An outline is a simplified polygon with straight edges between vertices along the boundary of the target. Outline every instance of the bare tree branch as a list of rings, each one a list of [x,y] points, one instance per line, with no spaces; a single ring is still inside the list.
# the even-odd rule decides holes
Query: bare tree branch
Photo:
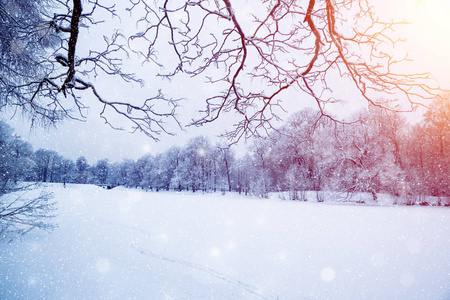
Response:
[[[175,116],[179,101],[170,98],[170,93],[163,90],[148,98],[133,103],[125,99],[107,99],[93,81],[98,76],[112,76],[121,78],[124,82],[143,84],[142,80],[124,70],[122,63],[130,53],[144,58],[145,66],[160,68],[159,77],[169,80],[186,75],[206,85],[205,105],[200,117],[193,120],[190,125],[199,126],[213,122],[225,114],[236,112],[239,118],[226,135],[234,141],[248,137],[265,135],[280,118],[283,107],[281,101],[288,90],[298,89],[300,99],[304,96],[314,99],[323,116],[339,122],[326,108],[330,104],[347,100],[336,94],[336,85],[354,90],[355,97],[371,105],[390,110],[411,111],[442,91],[433,84],[430,74],[403,74],[398,72],[400,64],[408,60],[407,55],[399,56],[392,49],[399,40],[392,36],[392,29],[407,22],[385,22],[375,14],[370,0],[270,0],[245,3],[255,9],[251,16],[240,13],[243,4],[236,0],[153,1],[134,0],[126,2],[125,7],[107,6],[96,0],[47,0],[57,5],[53,14],[46,10],[37,18],[24,24],[16,20],[7,7],[0,7],[0,17],[8,24],[7,28],[18,38],[8,41],[11,47],[8,55],[12,58],[18,57],[14,52],[21,52],[22,45],[32,39],[39,55],[32,60],[37,69],[32,73],[23,66],[15,67],[0,59],[0,72],[9,75],[0,77],[1,96],[0,107],[13,106],[31,113],[36,120],[54,124],[65,118],[84,119],[88,103],[79,95],[82,90],[91,90],[94,100],[104,107],[101,117],[113,127],[122,127],[108,121],[105,109],[112,109],[135,129],[156,140],[161,133],[169,133],[166,121],[181,126]],[[140,32],[131,33],[118,30],[104,39],[104,49],[92,49],[83,57],[79,50],[81,32],[108,21],[105,15],[121,20],[126,17],[121,9],[129,13]],[[169,109],[161,111],[157,103],[169,104]]]
[[[338,121],[326,111],[325,105],[346,99],[336,98],[330,84],[340,80],[347,85],[351,83],[360,98],[375,106],[390,110],[410,111],[423,104],[423,100],[432,99],[441,92],[439,88],[432,86],[430,74],[400,74],[395,71],[398,64],[408,60],[407,56],[398,58],[391,48],[399,41],[391,37],[391,29],[406,22],[383,22],[376,16],[369,0],[327,0],[315,1],[275,0],[254,3],[264,9],[255,11],[252,22],[236,14],[241,4],[235,1],[225,0],[213,2],[200,0],[196,1],[161,1],[151,5],[144,1],[133,1],[129,10],[141,16],[138,22],[146,24],[146,30],[128,38],[130,43],[139,40],[148,44],[147,53],[136,50],[148,60],[162,66],[173,66],[172,70],[162,76],[173,79],[180,72],[196,77],[202,76],[214,92],[205,99],[206,105],[201,118],[193,120],[192,125],[198,126],[215,121],[223,114],[235,110],[242,119],[229,130],[228,137],[234,140],[244,137],[257,136],[272,128],[272,123],[279,119],[280,101],[284,92],[294,86],[315,100],[323,115],[333,120]],[[165,41],[170,44],[176,63],[164,63],[165,58],[157,53]]]
[[[51,200],[53,196],[49,193],[41,192],[39,196],[35,196],[27,197],[27,193],[36,188],[32,185],[26,185],[22,184],[13,189],[8,191],[8,194],[0,197],[0,240],[8,242],[29,232],[35,229],[50,231],[58,226],[50,221],[54,216],[56,202],[52,202]]]
[[[51,15],[49,5],[47,11],[43,11],[33,19],[23,18],[22,22],[27,22],[31,25],[13,21],[9,28],[16,33],[18,41],[22,43],[29,43],[31,31],[37,36],[47,35],[50,42],[38,44],[27,59],[33,59],[26,67],[17,68],[17,64],[8,64],[1,60],[4,68],[0,70],[2,76],[0,82],[1,107],[10,107],[24,112],[29,115],[33,122],[41,122],[45,125],[58,123],[65,118],[85,119],[89,105],[79,92],[83,90],[91,90],[95,100],[104,107],[101,117],[110,125],[109,116],[104,113],[106,107],[111,108],[121,116],[125,126],[130,126],[132,131],[141,131],[156,141],[161,133],[171,133],[166,125],[167,120],[179,126],[176,116],[177,101],[158,93],[147,99],[132,101],[126,99],[106,100],[91,81],[98,76],[120,77],[126,83],[137,83],[143,87],[144,82],[133,74],[124,72],[122,62],[129,57],[124,36],[116,29],[111,37],[104,36],[105,49],[97,48],[90,50],[87,56],[81,56],[78,50],[80,46],[80,32],[101,23],[106,13],[113,18],[117,17],[115,6],[106,6],[95,0],[88,0],[82,4],[82,0],[49,0],[49,3],[57,5],[50,8],[59,13]],[[161,105],[155,106],[155,102],[168,103],[170,108],[160,110]],[[9,12],[8,7],[0,7],[0,16]],[[4,52],[13,58],[17,55],[8,50]],[[39,67],[31,71],[29,65]]]

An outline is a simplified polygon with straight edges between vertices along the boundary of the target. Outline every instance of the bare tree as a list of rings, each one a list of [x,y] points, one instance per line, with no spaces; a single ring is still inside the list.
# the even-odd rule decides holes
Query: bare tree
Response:
[[[0,95],[1,95],[1,107],[11,107],[26,113],[35,122],[41,122],[45,125],[56,124],[65,118],[81,119],[85,117],[89,106],[83,92],[89,90],[102,107],[100,115],[108,125],[119,127],[110,123],[108,117],[111,111],[129,123],[133,131],[139,130],[155,140],[161,132],[170,133],[163,126],[165,119],[174,119],[177,102],[166,98],[160,93],[139,101],[130,101],[123,99],[105,99],[91,81],[98,76],[108,76],[119,77],[125,82],[143,84],[142,80],[122,70],[122,60],[128,56],[124,45],[127,40],[120,41],[123,37],[117,30],[109,37],[104,36],[104,49],[92,49],[85,55],[78,50],[80,33],[102,22],[101,16],[108,14],[113,18],[118,17],[113,6],[104,6],[96,0],[81,1],[49,0],[42,3],[29,0],[16,0],[0,6],[0,17],[3,21],[1,40],[2,47]],[[155,108],[155,102],[164,102],[169,106]]]
[[[273,155],[272,162],[277,173],[275,177],[278,182],[277,184],[281,190],[289,190],[291,200],[306,200],[306,191],[313,191],[320,192],[323,188],[321,179],[326,173],[323,166],[327,162],[325,150],[330,142],[332,136],[324,136],[323,133],[327,133],[328,125],[325,119],[318,122],[320,116],[320,112],[309,109],[305,109],[292,115],[285,125],[280,128],[271,137],[271,146]],[[321,139],[317,137],[322,133]]]
[[[31,147],[14,135],[12,129],[4,123],[0,121],[0,241],[9,241],[18,236],[26,233],[33,229],[38,228],[48,230],[56,226],[49,221],[53,216],[51,212],[54,210],[54,204],[51,200],[51,194],[42,192],[37,196],[34,195],[35,185],[22,182],[27,178],[33,165],[31,157],[32,153]]]
[[[404,182],[404,175],[400,166],[400,162],[396,160],[396,146],[392,141],[390,134],[386,128],[387,125],[384,119],[386,116],[379,114],[373,108],[366,111],[359,112],[360,118],[359,126],[344,126],[336,136],[334,143],[336,162],[335,175],[340,183],[338,188],[351,194],[355,194],[359,197],[361,192],[366,192],[372,195],[373,201],[377,201],[379,192],[385,192],[393,194],[397,193],[396,186],[392,183],[399,183]],[[365,201],[361,199],[357,201]]]
[[[32,99],[28,96],[31,90],[26,88],[28,84],[32,85],[36,78],[44,77],[49,70],[49,66],[45,63],[46,59],[46,48],[53,46],[56,41],[49,35],[43,17],[45,12],[43,7],[47,7],[49,1],[42,1],[42,8],[36,1],[22,0],[15,1],[1,1],[0,6],[0,103],[1,108],[9,105],[13,106],[22,104]],[[28,106],[32,107],[36,104],[31,101]]]
[[[231,174],[232,170],[235,160],[235,155],[233,151],[228,147],[223,147],[219,145],[217,149],[221,152],[219,157],[223,160],[222,163],[222,170],[222,174],[224,173],[226,176],[226,180],[228,187],[228,191],[231,192],[232,190],[232,183]]]
[[[212,91],[207,99],[203,117],[194,120],[192,124],[198,126],[214,121],[227,112],[236,111],[241,118],[228,133],[228,137],[234,140],[244,137],[257,136],[270,129],[278,118],[277,107],[282,108],[279,101],[286,90],[294,88],[316,100],[322,116],[333,117],[326,112],[326,105],[343,99],[337,99],[332,88],[337,85],[351,86],[363,99],[372,105],[388,109],[393,107],[397,110],[413,110],[424,99],[432,99],[439,90],[427,85],[428,74],[402,74],[397,72],[399,63],[408,60],[407,55],[400,57],[394,56],[393,46],[399,41],[391,37],[393,27],[406,22],[383,22],[375,13],[369,0],[289,0],[245,1],[220,0],[174,1],[157,1],[153,2],[139,0],[132,1],[129,10],[140,17],[138,23],[144,30],[128,38],[130,46],[137,41],[147,43],[147,50],[135,49],[148,60],[171,69],[159,75],[170,79],[182,74],[205,78]],[[246,15],[239,12],[245,4],[255,10]],[[168,42],[171,50],[169,55],[166,47],[163,55],[160,47]],[[332,77],[338,84],[332,85]]]
[[[86,158],[83,155],[76,160],[76,183],[80,184],[84,184],[88,183],[88,176],[89,176],[88,172],[90,167],[88,162]]]
[[[415,180],[414,194],[426,194],[441,197],[450,197],[450,157],[449,153],[450,147],[450,100],[444,96],[433,103],[430,108],[425,114],[425,119],[420,123],[413,127],[409,136],[409,144],[407,156],[408,164],[408,171]]]
[[[34,229],[51,230],[56,227],[56,225],[49,220],[54,217],[55,203],[51,201],[52,197],[51,193],[42,192],[37,196],[26,196],[34,189],[34,185],[24,185],[22,184],[16,188],[16,192],[10,191],[7,195],[3,195],[0,200],[0,240],[9,242],[16,238],[25,234]]]
[[[104,38],[103,47],[96,46],[85,53],[80,52],[80,37],[109,18],[117,20],[126,16],[117,7],[103,5],[97,0],[17,0],[0,2],[0,110],[6,107],[24,112],[35,122],[55,124],[66,118],[83,119],[89,105],[86,95],[87,90],[102,107],[100,115],[111,127],[118,127],[109,117],[111,112],[129,123],[134,131],[141,131],[157,141],[159,133],[170,133],[164,123],[171,120],[178,124],[175,113],[178,102],[161,91],[145,99],[106,99],[93,81],[96,77],[109,76],[121,78],[125,83],[144,83],[138,77],[123,70],[123,61],[132,52],[142,55],[147,61],[167,70],[159,76],[169,79],[185,75],[204,79],[210,87],[202,117],[192,120],[192,125],[200,126],[214,121],[224,114],[235,111],[240,118],[231,128],[227,136],[234,141],[266,133],[279,118],[278,112],[283,109],[279,100],[288,89],[296,89],[315,100],[323,116],[334,118],[327,113],[326,106],[339,100],[333,92],[332,76],[345,85],[350,84],[370,105],[399,110],[412,110],[424,99],[433,99],[440,90],[427,85],[428,74],[400,74],[397,65],[408,58],[394,56],[392,49],[397,40],[390,35],[391,29],[400,23],[379,21],[368,0],[274,0],[247,2],[256,9],[249,15],[239,14],[241,0],[163,0],[157,1],[129,0],[127,10],[137,22],[138,32],[126,36],[118,30]],[[262,180],[263,192],[267,193],[267,182]]]
[[[254,170],[254,174],[259,174],[250,180],[250,188],[254,194],[262,198],[268,198],[269,196],[270,188],[272,184],[272,178],[270,175],[270,166],[269,164],[271,151],[269,141],[260,139],[262,140],[256,140],[252,146],[253,158]]]
[[[333,117],[326,111],[326,105],[343,99],[336,98],[333,88],[338,85],[350,86],[371,105],[399,110],[413,110],[424,99],[431,99],[440,91],[427,85],[429,74],[400,74],[397,66],[408,58],[394,54],[393,47],[398,41],[392,34],[392,28],[405,22],[383,22],[375,13],[369,0],[277,0],[257,1],[217,0],[174,0],[146,1],[140,0],[121,2],[120,7],[103,5],[97,0],[48,0],[43,7],[31,0],[17,0],[13,3],[30,3],[25,7],[0,6],[0,17],[8,21],[3,27],[13,35],[10,45],[4,52],[14,58],[25,53],[40,53],[32,59],[32,72],[12,64],[6,64],[1,71],[8,80],[2,82],[2,104],[21,108],[31,113],[33,119],[54,123],[66,117],[83,118],[88,107],[83,92],[89,90],[103,109],[100,114],[109,125],[117,126],[108,119],[110,111],[121,117],[135,130],[142,131],[155,140],[161,132],[169,133],[165,122],[172,119],[178,124],[175,113],[178,103],[161,92],[144,100],[106,99],[92,81],[97,76],[112,76],[121,78],[126,82],[143,83],[137,76],[123,71],[122,59],[127,59],[129,52],[135,52],[163,71],[159,75],[164,78],[172,79],[181,76],[196,77],[210,84],[202,117],[193,120],[191,125],[199,126],[214,121],[227,112],[235,111],[240,118],[229,130],[228,137],[235,141],[243,137],[257,136],[272,128],[282,108],[280,100],[287,89],[295,89],[315,100],[323,116]],[[127,17],[126,9],[138,28],[135,33],[121,33],[120,28],[104,39],[104,48],[96,46],[87,53],[79,52],[80,36],[89,35],[91,29],[111,19],[116,22]],[[248,14],[240,13],[245,4],[254,10]],[[19,18],[20,11],[28,12]],[[28,45],[19,48],[12,45]]]
[[[33,158],[35,163],[36,173],[36,177],[37,181],[46,182],[53,182],[52,178],[54,173],[55,173],[59,163],[62,159],[56,151],[47,150],[43,149],[38,149],[34,154]]]

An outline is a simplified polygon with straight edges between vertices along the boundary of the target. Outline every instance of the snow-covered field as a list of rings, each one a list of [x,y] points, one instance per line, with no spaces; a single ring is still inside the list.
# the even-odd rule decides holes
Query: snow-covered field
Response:
[[[93,186],[69,186],[64,190],[61,185],[49,185],[59,203],[58,228],[51,234],[36,231],[10,244],[0,244],[0,299],[450,299],[450,209],[441,207],[357,206],[256,199],[234,194],[212,194],[163,192],[155,193],[119,188],[108,190]]]

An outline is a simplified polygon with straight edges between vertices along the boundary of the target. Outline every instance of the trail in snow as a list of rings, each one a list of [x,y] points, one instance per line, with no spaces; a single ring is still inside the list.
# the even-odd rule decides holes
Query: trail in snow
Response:
[[[211,268],[206,267],[199,265],[183,260],[179,259],[175,259],[163,256],[150,251],[146,250],[134,245],[131,245],[132,248],[139,253],[153,258],[158,259],[169,262],[174,263],[194,269],[208,274],[224,281],[231,284],[243,289],[248,292],[257,296],[261,299],[270,299],[259,293],[257,288],[242,281],[234,279],[229,276],[219,272]]]
[[[182,259],[176,259],[164,256],[138,246],[136,246],[136,241],[130,245],[132,249],[143,255],[151,257],[157,259],[177,264],[194,269],[215,277],[228,283],[236,286],[260,298],[265,300],[272,299],[265,296],[259,292],[257,287],[251,285],[240,280],[235,279],[227,275],[217,271],[211,268],[202,266]],[[151,236],[151,234],[146,231],[142,229],[137,227],[124,224],[115,223],[96,218],[97,220],[103,223],[115,226],[134,231],[147,236]]]
[[[246,198],[231,194],[225,196],[214,194],[147,193],[131,189],[106,190],[90,186],[75,186],[65,189],[61,186],[50,185],[49,189],[54,192],[58,202],[59,213],[56,219],[60,226],[50,235],[38,232],[31,233],[22,240],[0,246],[0,299],[9,299],[168,299],[367,299],[449,299],[450,265],[449,257],[450,217],[446,208],[428,207],[384,207],[336,205]]]

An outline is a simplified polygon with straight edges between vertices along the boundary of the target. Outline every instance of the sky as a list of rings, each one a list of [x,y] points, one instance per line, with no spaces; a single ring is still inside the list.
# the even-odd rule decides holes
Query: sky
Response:
[[[56,127],[44,128],[36,127],[30,130],[30,124],[18,115],[12,118],[3,112],[1,118],[13,127],[18,135],[32,144],[35,149],[41,148],[55,150],[61,155],[75,160],[80,156],[85,156],[91,164],[100,159],[107,158],[112,162],[120,161],[126,158],[137,159],[143,155],[160,153],[175,145],[182,146],[191,138],[200,135],[212,137],[214,141],[221,141],[213,137],[225,131],[230,126],[230,118],[226,118],[199,128],[191,127],[181,129],[173,124],[168,128],[177,135],[161,135],[158,143],[140,133],[131,133],[111,129],[99,116],[100,108],[90,104],[89,117],[83,121],[68,120]],[[450,1],[442,0],[370,0],[384,20],[405,20],[412,24],[399,26],[394,34],[405,38],[406,42],[397,45],[399,51],[406,50],[413,62],[404,67],[411,72],[431,72],[442,88],[450,90],[450,24]],[[162,83],[153,79],[153,75],[141,67],[140,62],[127,62],[129,69],[135,67],[147,83],[143,89],[136,84],[124,87],[116,82],[108,80],[99,80],[95,83],[106,96],[126,95],[124,97],[141,97],[157,91],[160,85],[176,89],[180,98],[189,98],[180,102],[182,106],[177,115],[183,124],[189,123],[190,118],[202,107],[206,87],[202,84],[189,81],[167,82]],[[287,111],[282,117],[288,118],[289,114],[309,106],[313,106],[313,101],[307,100],[297,90],[293,89],[284,95],[283,102]],[[86,37],[80,36],[80,52],[96,46],[92,41],[92,32],[88,32]],[[241,143],[235,149],[238,155],[245,153],[247,144]],[[252,10],[246,3],[239,9],[241,17]],[[130,25],[117,22],[121,27]],[[302,101],[299,105],[298,97],[302,97]],[[93,100],[89,98],[86,102]]]

